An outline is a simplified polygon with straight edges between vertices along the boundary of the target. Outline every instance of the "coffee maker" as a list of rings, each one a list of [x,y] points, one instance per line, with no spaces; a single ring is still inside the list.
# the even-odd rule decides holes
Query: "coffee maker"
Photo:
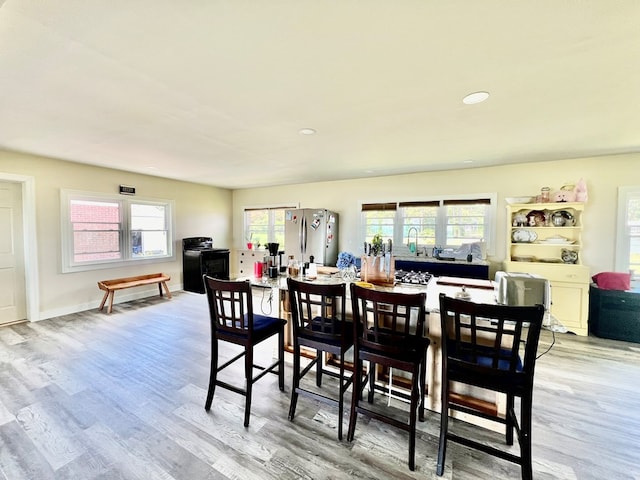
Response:
[[[267,243],[267,247],[269,254],[267,258],[267,274],[269,278],[277,278],[280,268],[279,243]]]

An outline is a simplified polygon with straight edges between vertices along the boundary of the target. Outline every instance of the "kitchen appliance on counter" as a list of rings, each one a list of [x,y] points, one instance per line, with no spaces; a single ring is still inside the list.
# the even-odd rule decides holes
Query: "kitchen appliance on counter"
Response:
[[[496,288],[496,301],[498,304],[519,306],[529,306],[540,304],[544,306],[545,310],[545,315],[543,321],[543,327],[551,331],[564,333],[568,331],[551,312],[551,289],[549,280],[535,274],[498,271],[495,276]]]
[[[213,248],[213,239],[210,237],[191,237],[183,239],[183,290],[198,293],[205,293],[203,278],[203,274],[207,274],[215,278],[229,280],[229,249],[221,248]]]
[[[267,247],[269,254],[267,257],[267,274],[269,278],[277,278],[280,270],[281,263],[281,253],[279,250],[279,243],[267,243]]]
[[[550,295],[551,295],[549,281],[539,275],[524,273],[515,273],[499,271],[495,275],[496,289],[496,300],[498,304],[517,306],[532,306],[538,304],[544,305],[546,311],[549,311],[551,302]]]
[[[293,255],[295,260],[303,264],[310,261],[310,257],[314,257],[313,263],[328,266],[336,266],[338,254],[338,214],[326,209],[316,209],[307,208],[285,210],[285,247],[286,257]]]

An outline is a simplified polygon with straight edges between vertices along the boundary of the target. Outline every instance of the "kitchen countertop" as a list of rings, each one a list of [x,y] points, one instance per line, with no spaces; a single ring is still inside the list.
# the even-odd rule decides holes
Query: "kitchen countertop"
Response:
[[[439,293],[444,293],[451,297],[455,297],[457,293],[461,291],[464,284],[466,290],[471,296],[469,300],[479,303],[484,303],[495,304],[496,300],[494,287],[496,283],[489,280],[480,280],[452,277],[445,278],[455,280],[458,284],[444,283],[439,283],[439,279],[444,277],[432,277],[426,286],[422,285],[406,284],[397,284],[392,287],[375,286],[374,288],[384,290],[390,290],[395,292],[410,293],[414,293],[418,291],[426,291],[427,295],[426,307],[428,312],[439,312]],[[253,286],[264,288],[276,288],[282,290],[287,290],[287,276],[280,276],[276,279],[263,278],[259,280],[254,277],[247,277],[242,280],[250,280]],[[311,280],[307,279],[303,279],[313,283],[328,284],[342,283],[344,281],[339,275],[323,274],[319,274],[316,279]],[[478,283],[482,282],[483,288],[477,288]]]
[[[466,259],[462,260],[463,259],[458,260],[440,259],[434,257],[430,257],[411,255],[404,256],[394,256],[396,261],[410,261],[430,263],[439,263],[460,264],[479,265],[488,266],[489,262],[485,260],[474,260],[471,262],[467,262]]]

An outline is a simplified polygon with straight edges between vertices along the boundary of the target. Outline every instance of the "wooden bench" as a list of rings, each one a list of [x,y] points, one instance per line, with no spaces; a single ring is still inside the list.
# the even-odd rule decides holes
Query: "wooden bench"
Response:
[[[170,280],[169,276],[162,273],[151,274],[101,281],[98,282],[98,287],[105,292],[104,296],[98,310],[102,310],[108,298],[109,298],[108,314],[112,312],[113,300],[115,291],[135,287],[157,283],[158,285],[160,296],[163,296],[163,287],[169,299],[171,294],[167,286],[166,282]]]

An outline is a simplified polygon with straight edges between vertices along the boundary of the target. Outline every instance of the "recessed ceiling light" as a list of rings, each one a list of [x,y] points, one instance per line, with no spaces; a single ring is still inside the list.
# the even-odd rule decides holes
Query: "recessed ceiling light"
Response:
[[[312,135],[316,133],[316,130],[315,130],[311,128],[303,128],[299,130],[299,133],[303,135]]]
[[[489,95],[489,93],[484,91],[480,91],[469,94],[463,98],[463,103],[468,105],[480,103],[488,99]]]
[[[466,164],[470,164],[474,162],[475,161],[471,160],[467,159],[469,160],[464,160],[463,163]]]

